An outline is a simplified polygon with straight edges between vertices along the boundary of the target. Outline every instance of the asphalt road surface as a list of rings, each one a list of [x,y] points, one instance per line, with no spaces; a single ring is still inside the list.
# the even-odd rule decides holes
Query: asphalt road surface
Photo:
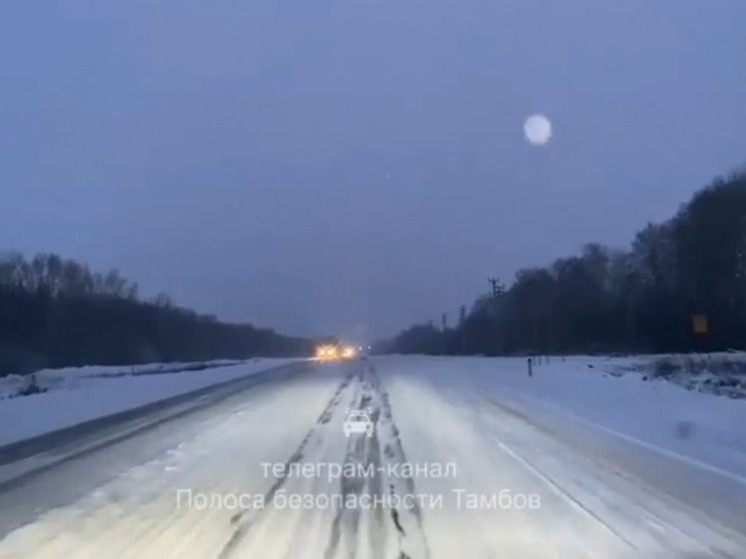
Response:
[[[304,363],[200,395],[192,402],[180,402],[119,423],[103,425],[33,453],[26,452],[0,466],[0,559],[199,558],[419,559],[434,558],[645,558],[746,557],[746,489],[735,481],[720,479],[676,461],[629,448],[601,433],[586,432],[513,406],[466,383],[441,384],[426,374],[400,374],[394,361],[362,360],[344,364]]]

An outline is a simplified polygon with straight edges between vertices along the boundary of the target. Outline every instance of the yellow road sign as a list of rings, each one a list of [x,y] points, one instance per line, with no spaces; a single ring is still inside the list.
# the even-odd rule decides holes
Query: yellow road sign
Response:
[[[708,321],[706,315],[694,315],[692,318],[692,326],[694,333],[699,334],[706,334],[708,331]]]

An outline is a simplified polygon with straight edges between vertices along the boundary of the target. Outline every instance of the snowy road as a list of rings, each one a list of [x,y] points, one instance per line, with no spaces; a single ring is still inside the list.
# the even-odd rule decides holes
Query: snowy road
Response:
[[[326,365],[303,364],[297,373],[261,384],[138,435],[64,463],[0,492],[0,558],[129,558],[355,558],[368,559],[472,558],[746,557],[746,523],[743,510],[746,488],[737,477],[730,478],[614,440],[612,436],[537,415],[472,382],[445,381],[425,370],[414,371],[403,358]],[[345,423],[353,410],[368,415],[373,431],[345,436]]]

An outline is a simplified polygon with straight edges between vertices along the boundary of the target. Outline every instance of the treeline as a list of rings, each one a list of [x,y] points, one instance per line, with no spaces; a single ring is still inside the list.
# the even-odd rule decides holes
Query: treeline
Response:
[[[222,358],[241,359],[256,356],[311,356],[314,345],[312,340],[283,336],[271,330],[258,328],[248,324],[229,324],[220,322],[213,316],[205,316],[175,305],[166,295],[160,295],[151,301],[140,300],[137,285],[125,279],[115,270],[103,274],[93,273],[86,265],[51,254],[40,254],[29,260],[19,253],[9,253],[0,257],[0,374],[22,374],[46,367],[78,366],[87,364],[112,365],[176,361],[198,361]]]
[[[579,255],[558,259],[549,266],[524,269],[518,272],[513,283],[501,293],[479,296],[469,311],[463,308],[458,323],[453,326],[429,323],[412,326],[388,342],[378,345],[377,350],[401,353],[463,354],[495,355],[537,353],[614,352],[679,352],[746,348],[746,171],[719,178],[697,193],[668,222],[649,224],[637,234],[628,249],[614,249],[595,243],[585,245]]]

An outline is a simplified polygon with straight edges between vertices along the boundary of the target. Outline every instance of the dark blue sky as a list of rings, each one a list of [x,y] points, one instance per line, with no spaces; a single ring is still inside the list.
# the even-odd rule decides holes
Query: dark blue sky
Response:
[[[741,0],[520,1],[326,0],[131,0],[127,2],[23,0],[0,6],[0,237],[4,249],[57,252],[100,268],[117,267],[147,294],[169,291],[179,303],[232,320],[246,320],[292,333],[389,334],[408,323],[450,313],[485,289],[488,275],[510,279],[519,267],[544,263],[573,252],[586,240],[625,246],[647,221],[668,218],[698,187],[746,162],[746,3]],[[523,136],[523,119],[537,111],[552,119],[555,135],[546,147],[529,147]]]

